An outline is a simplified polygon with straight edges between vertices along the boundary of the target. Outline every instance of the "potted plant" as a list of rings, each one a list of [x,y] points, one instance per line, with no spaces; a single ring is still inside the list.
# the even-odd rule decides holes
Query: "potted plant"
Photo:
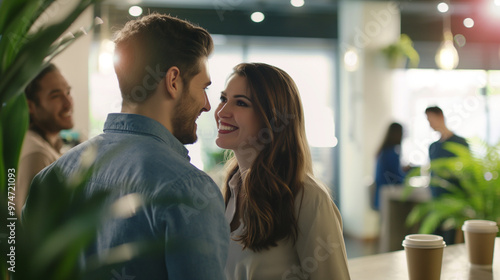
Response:
[[[500,142],[494,146],[478,140],[470,140],[470,150],[461,145],[453,143],[447,143],[445,148],[454,153],[457,157],[436,159],[431,162],[431,171],[434,175],[431,179],[432,184],[448,189],[448,193],[442,195],[425,203],[418,205],[412,210],[407,218],[407,225],[412,225],[421,222],[420,233],[431,233],[442,223],[450,228],[460,229],[465,220],[474,219],[482,219],[495,221],[500,225]],[[460,186],[453,184],[445,179],[458,178]]]
[[[72,197],[84,181],[85,175],[81,180],[73,182],[72,188],[66,188],[71,185],[65,180],[54,179],[56,193],[51,190],[50,195],[43,197],[45,209],[40,209],[48,220],[30,226],[30,230],[24,230],[14,212],[15,207],[23,207],[14,203],[16,174],[22,142],[29,123],[27,103],[23,92],[25,87],[54,57],[65,49],[73,42],[94,27],[99,21],[86,28],[82,28],[65,37],[60,37],[79,16],[83,11],[99,0],[78,0],[71,3],[73,9],[67,12],[59,10],[63,15],[62,20],[51,24],[40,23],[39,19],[51,5],[62,5],[54,0],[2,0],[0,4],[0,155],[0,220],[8,222],[0,230],[0,249],[2,256],[7,256],[7,261],[0,262],[0,279],[7,279],[11,276],[16,279],[75,279],[75,248],[82,246],[95,226],[94,222],[101,212],[101,208],[88,209],[90,204],[76,203],[69,205]],[[49,246],[56,236],[67,238],[71,244],[67,246]],[[76,214],[75,220],[62,216],[67,209]],[[69,225],[79,225],[81,232],[71,231]],[[40,266],[40,259],[32,256],[42,256],[45,265]],[[98,205],[102,197],[92,201]],[[59,212],[58,216],[47,216]],[[61,244],[69,244],[60,239]]]
[[[398,41],[382,49],[382,51],[386,57],[388,61],[391,68],[405,67],[408,61],[411,67],[417,67],[419,63],[420,59],[418,52],[413,48],[413,42],[407,34],[401,34]]]

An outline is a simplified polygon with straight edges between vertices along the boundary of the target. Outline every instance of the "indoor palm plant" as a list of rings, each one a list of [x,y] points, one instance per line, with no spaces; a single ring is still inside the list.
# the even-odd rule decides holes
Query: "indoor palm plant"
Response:
[[[87,33],[94,25],[81,29],[66,36],[61,36],[79,16],[85,10],[99,0],[84,0],[72,1],[73,8],[66,13],[60,8],[59,13],[65,13],[60,21],[54,23],[40,22],[41,17],[51,5],[70,4],[49,0],[2,0],[0,4],[0,120],[0,219],[12,227],[2,226],[0,230],[0,247],[2,256],[8,256],[10,263],[4,261],[0,262],[0,279],[75,279],[75,251],[83,245],[94,230],[96,220],[102,209],[98,207],[90,208],[93,202],[99,207],[100,196],[88,204],[72,200],[75,194],[80,190],[85,177],[72,183],[73,187],[64,179],[54,178],[54,187],[46,197],[39,198],[45,200],[38,210],[44,213],[43,222],[30,225],[30,230],[24,230],[14,214],[14,208],[22,206],[12,204],[15,193],[14,184],[22,142],[29,123],[27,103],[23,91],[25,86],[49,63],[52,58],[62,51],[79,37]],[[64,246],[50,246],[54,236],[64,237],[64,240],[59,239]],[[71,212],[76,218],[69,219]],[[79,225],[76,232],[74,225]],[[54,217],[53,213],[60,213]],[[36,262],[34,256],[38,256]],[[40,263],[40,257],[44,262]]]
[[[449,192],[427,202],[416,206],[409,215],[407,219],[408,226],[421,222],[420,233],[431,233],[442,223],[451,228],[460,228],[466,219],[482,219],[496,221],[500,226],[500,142],[496,145],[489,145],[479,140],[470,140],[470,150],[461,145],[453,143],[447,143],[445,148],[457,155],[457,157],[436,159],[431,162],[431,172],[436,175],[431,177],[431,183],[447,189]],[[445,179],[456,178],[460,185],[453,184]]]

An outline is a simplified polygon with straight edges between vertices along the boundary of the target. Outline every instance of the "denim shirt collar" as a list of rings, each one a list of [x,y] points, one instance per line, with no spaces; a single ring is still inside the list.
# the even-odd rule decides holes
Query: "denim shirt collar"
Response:
[[[145,116],[136,114],[120,113],[110,113],[108,116],[104,125],[104,132],[118,132],[147,135],[153,137],[163,142],[182,156],[189,160],[188,151],[180,141],[172,135],[172,133],[157,121]]]

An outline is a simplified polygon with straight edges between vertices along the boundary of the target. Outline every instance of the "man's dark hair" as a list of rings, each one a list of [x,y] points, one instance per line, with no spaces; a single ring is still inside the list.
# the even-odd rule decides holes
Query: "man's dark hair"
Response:
[[[52,63],[51,63],[46,67],[28,84],[25,89],[25,94],[27,99],[33,102],[37,105],[39,105],[39,99],[37,93],[40,89],[40,82],[44,77],[47,74],[54,71],[58,71],[59,69]]]
[[[129,21],[117,35],[115,39],[115,69],[124,103],[140,103],[146,100],[156,89],[158,84],[164,77],[169,68],[175,66],[179,68],[182,80],[185,85],[197,74],[201,71],[199,62],[202,57],[208,57],[213,49],[213,42],[209,33],[204,29],[188,22],[168,15],[154,13],[135,20]]]
[[[443,111],[437,106],[434,106],[426,108],[425,112],[426,114],[428,113],[432,113],[443,116]]]

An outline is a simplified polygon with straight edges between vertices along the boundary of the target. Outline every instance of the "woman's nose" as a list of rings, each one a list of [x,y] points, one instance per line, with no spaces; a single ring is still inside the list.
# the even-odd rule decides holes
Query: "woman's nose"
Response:
[[[227,103],[221,103],[217,109],[216,113],[217,117],[222,118],[228,118],[226,117],[230,116],[230,111],[227,105]]]

